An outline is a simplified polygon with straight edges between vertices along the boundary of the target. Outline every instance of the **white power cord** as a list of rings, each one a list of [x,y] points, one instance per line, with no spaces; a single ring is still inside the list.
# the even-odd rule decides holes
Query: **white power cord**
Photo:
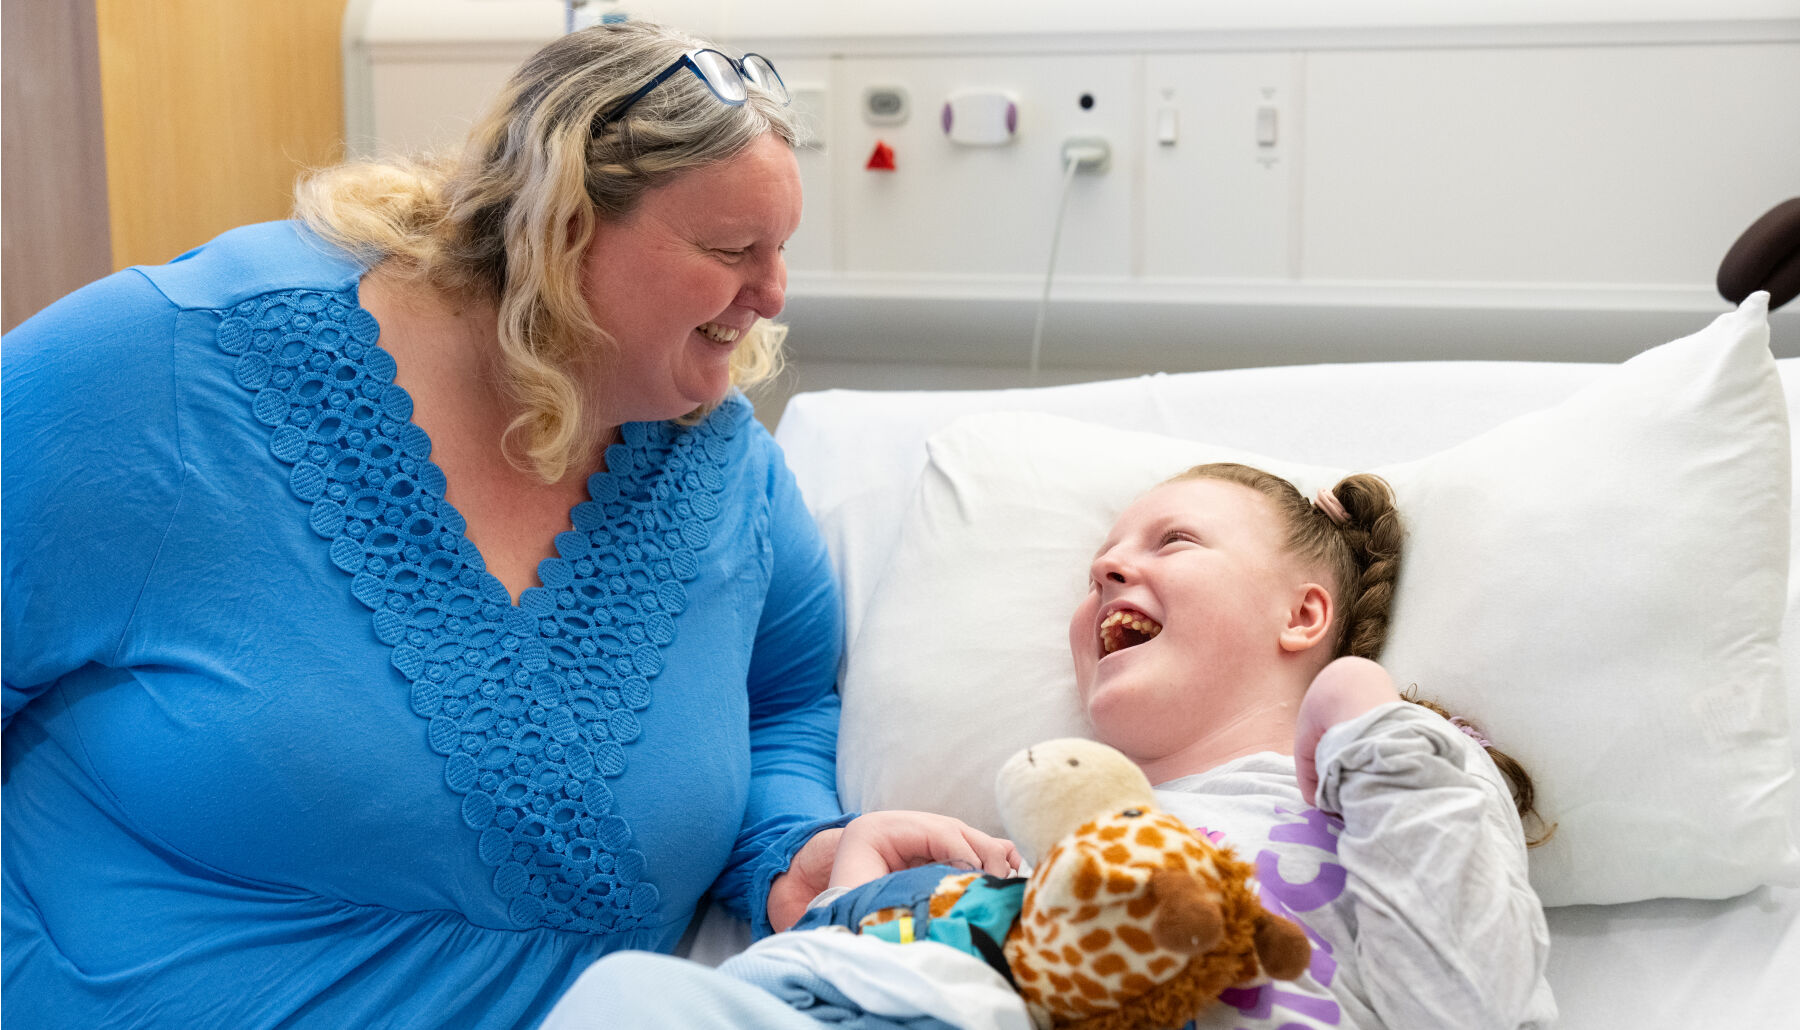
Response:
[[[1098,173],[1105,171],[1109,162],[1110,148],[1104,139],[1072,139],[1064,143],[1062,152],[1064,172],[1058,205],[1054,222],[1044,285],[1037,311],[1028,364],[1028,385],[1036,386],[1040,361],[1042,336],[1053,280],[1061,233],[1070,187],[1077,172],[1087,170]]]

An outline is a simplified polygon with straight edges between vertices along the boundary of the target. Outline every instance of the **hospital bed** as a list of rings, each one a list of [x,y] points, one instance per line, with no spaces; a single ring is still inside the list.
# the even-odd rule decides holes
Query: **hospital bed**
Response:
[[[993,827],[989,786],[997,754],[1082,727],[1062,665],[1067,610],[1110,513],[1134,492],[1196,460],[1245,458],[1317,487],[1331,470],[1390,473],[1416,533],[1395,634],[1390,665],[1474,716],[1535,772],[1558,833],[1532,859],[1553,935],[1549,975],[1568,1028],[1792,1026],[1800,961],[1799,799],[1788,713],[1800,705],[1800,577],[1793,576],[1795,459],[1787,412],[1800,398],[1800,359],[1759,353],[1760,311],[1721,312],[1703,281],[1731,233],[1793,186],[1792,88],[1800,26],[1792,0],[1741,0],[1715,5],[1283,3],[1081,5],[594,0],[672,21],[778,58],[814,138],[799,153],[808,221],[787,252],[798,384],[775,429],[843,582],[847,639],[839,787],[848,808],[937,808]],[[345,15],[346,112],[353,152],[443,146],[520,58],[564,27],[555,0],[352,0]],[[1046,370],[1107,366],[1120,378],[1032,390],[817,390],[890,372],[935,385],[1024,372],[1024,331],[1049,295],[1044,257],[1065,207],[1064,251],[1042,347]],[[937,114],[946,97],[972,85],[1018,92],[1031,128],[999,146],[944,141]],[[748,946],[747,928],[711,910],[683,949],[713,963]],[[1096,134],[1113,141],[1110,173],[1064,178],[1058,146]],[[1800,354],[1794,306],[1774,319],[1776,354]],[[1634,364],[1610,365],[1687,333],[1699,339]],[[868,163],[878,143],[900,152],[899,173]],[[1446,629],[1444,612],[1504,615]],[[1215,369],[1130,378],[1142,368]],[[910,98],[910,121],[881,106]],[[1433,646],[1455,632],[1469,647]]]
[[[840,785],[847,807],[931,805],[981,820],[993,754],[1030,742],[1030,734],[1080,726],[1068,711],[1073,677],[1034,704],[1006,696],[1008,669],[1029,681],[1032,649],[1061,652],[1067,607],[1076,594],[1041,606],[1019,592],[1042,584],[995,582],[1030,566],[1069,557],[1034,546],[1035,506],[1051,510],[1043,532],[1065,534],[1071,496],[1111,453],[1130,468],[1095,492],[1101,510],[1195,458],[1258,456],[1343,469],[1393,469],[1403,508],[1431,476],[1475,475],[1457,465],[1515,460],[1529,469],[1547,446],[1591,465],[1607,496],[1573,502],[1620,518],[1661,519],[1670,507],[1700,519],[1667,537],[1758,538],[1765,548],[1734,555],[1704,551],[1700,561],[1790,567],[1793,455],[1785,411],[1800,402],[1800,359],[1773,359],[1745,336],[1767,331],[1761,313],[1726,314],[1672,347],[1686,347],[1685,361],[1707,348],[1736,346],[1740,366],[1716,380],[1716,395],[1695,399],[1694,380],[1712,373],[1667,366],[1638,376],[1647,358],[1618,366],[1535,362],[1388,362],[1199,372],[1034,389],[804,393],[790,399],[777,434],[843,578],[849,648]],[[1800,710],[1800,592],[1792,578],[1761,594],[1743,648],[1787,651],[1785,672],[1762,682],[1764,704],[1751,710],[1752,736],[1714,740],[1705,755],[1662,755],[1665,768],[1742,756],[1766,771],[1766,783],[1742,784],[1764,823],[1753,831],[1742,809],[1719,813],[1721,852],[1746,843],[1761,856],[1720,876],[1660,861],[1656,845],[1624,841],[1625,854],[1586,855],[1587,870],[1553,858],[1549,901],[1602,895],[1633,869],[1661,864],[1662,870],[1605,904],[1556,904],[1549,974],[1567,1027],[1711,1027],[1793,1025],[1795,973],[1800,973],[1800,892],[1790,834],[1800,823],[1786,711]],[[1759,450],[1699,462],[1747,463],[1733,473],[1762,481],[1761,510],[1744,510],[1732,486],[1681,467],[1666,470],[1670,488],[1714,491],[1714,497],[1649,496],[1647,508],[1604,466],[1686,460],[1658,446],[1608,439],[1607,421],[1637,441],[1655,437],[1664,419],[1679,437],[1710,420],[1723,436],[1741,431],[1734,419],[1761,418]],[[1610,680],[1604,689],[1621,691],[1598,708],[1584,734],[1655,735],[1632,722],[1637,697]],[[1552,776],[1545,803],[1577,846],[1604,844],[1604,835],[1581,836]],[[708,925],[696,957],[718,957],[744,942]],[[955,571],[924,548],[949,548],[966,573],[939,591],[919,580]],[[913,633],[964,615],[975,622],[965,639]],[[984,563],[979,549],[997,544],[1023,552],[1023,566]],[[1007,609],[990,621],[962,609],[957,594]],[[1496,735],[1532,726],[1486,706]],[[1618,556],[1647,565],[1683,560],[1660,552]],[[1085,551],[1066,569],[1075,592],[1085,574]],[[1695,697],[1720,688],[1715,676],[1686,684]],[[958,724],[942,750],[926,739],[946,724]],[[1636,798],[1639,813],[1656,809],[1655,785]],[[1753,409],[1731,408],[1733,391],[1755,395]],[[1654,607],[1660,598],[1619,597],[1618,605]],[[1673,832],[1669,849],[1707,851]],[[1634,746],[1634,740],[1594,740],[1594,750]],[[929,616],[895,610],[899,606],[942,606]],[[1449,517],[1438,497],[1420,517]],[[997,473],[1003,481],[985,486],[971,477]],[[1309,464],[1273,464],[1303,476]],[[1401,611],[1396,645],[1409,633]]]

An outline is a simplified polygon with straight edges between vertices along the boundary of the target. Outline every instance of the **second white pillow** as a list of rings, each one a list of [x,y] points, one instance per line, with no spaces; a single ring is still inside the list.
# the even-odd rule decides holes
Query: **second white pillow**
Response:
[[[1639,355],[1556,407],[1515,420],[1436,456],[1392,468],[1328,469],[1226,448],[1025,413],[969,416],[931,438],[927,471],[846,663],[839,786],[847,808],[920,808],[948,812],[997,832],[990,784],[1001,761],[1016,749],[1050,737],[1087,733],[1067,660],[1066,621],[1084,589],[1087,561],[1120,509],[1153,484],[1199,461],[1244,461],[1292,479],[1307,494],[1351,471],[1378,471],[1394,484],[1411,533],[1386,661],[1397,677],[1481,723],[1532,771],[1556,836],[1533,854],[1533,882],[1548,905],[1624,901],[1657,896],[1727,897],[1790,874],[1798,863],[1787,826],[1793,772],[1777,647],[1787,564],[1789,473],[1786,409],[1767,344],[1766,313],[1755,298],[1698,334]]]

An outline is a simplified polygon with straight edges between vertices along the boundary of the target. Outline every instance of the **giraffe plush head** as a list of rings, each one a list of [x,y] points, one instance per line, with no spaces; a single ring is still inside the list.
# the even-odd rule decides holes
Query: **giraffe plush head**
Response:
[[[1182,1026],[1233,986],[1299,976],[1310,960],[1310,944],[1296,924],[1264,911],[1250,886],[1254,869],[1155,807],[1152,788],[1140,770],[1117,750],[1093,741],[1069,738],[1050,741],[1017,753],[1001,768],[995,789],[1008,834],[1033,866],[1019,918],[1004,944],[1005,959],[1038,1027],[1114,1030]]]

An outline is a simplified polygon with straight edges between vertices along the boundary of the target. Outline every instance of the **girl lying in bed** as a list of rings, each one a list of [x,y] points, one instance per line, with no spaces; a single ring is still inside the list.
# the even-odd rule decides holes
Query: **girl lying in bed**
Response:
[[[1547,1025],[1556,1013],[1544,975],[1548,936],[1541,905],[1528,884],[1523,820],[1532,816],[1532,787],[1522,768],[1463,721],[1405,702],[1377,658],[1384,644],[1404,535],[1390,490],[1378,476],[1352,475],[1310,502],[1285,480],[1244,465],[1201,465],[1144,495],[1122,514],[1093,560],[1089,590],[1070,623],[1077,686],[1098,738],[1129,755],[1156,785],[1159,804],[1257,863],[1264,906],[1298,921],[1315,941],[1313,967],[1297,984],[1266,987],[1212,1017],[1236,1026],[1505,1027]]]
[[[1407,703],[1379,664],[1404,536],[1390,490],[1377,476],[1351,476],[1310,502],[1285,480],[1244,465],[1198,466],[1145,494],[1122,513],[1092,561],[1089,590],[1071,620],[1070,642],[1079,693],[1098,739],[1128,755],[1156,785],[1159,805],[1257,866],[1263,906],[1298,923],[1313,942],[1311,967],[1296,980],[1228,994],[1201,1017],[1200,1026],[1274,1028],[1353,1027],[1530,1027],[1550,1024],[1556,1012],[1544,974],[1549,939],[1542,909],[1527,879],[1525,821],[1533,818],[1530,778],[1470,725],[1424,703]],[[779,934],[721,967],[721,973],[770,986],[801,1008],[840,1013],[846,1007],[893,1017],[891,982],[783,943]],[[911,1015],[968,1025],[1005,1023],[1005,1011],[959,983]],[[869,909],[857,900],[891,887],[885,879],[834,899],[799,925]],[[694,973],[699,998],[731,977]],[[852,887],[863,877],[849,867],[834,870],[833,885]],[[786,1025],[790,1011],[765,1014],[763,1025]],[[698,1010],[690,1010],[667,1025],[694,1025]],[[914,871],[896,876],[930,885]]]

